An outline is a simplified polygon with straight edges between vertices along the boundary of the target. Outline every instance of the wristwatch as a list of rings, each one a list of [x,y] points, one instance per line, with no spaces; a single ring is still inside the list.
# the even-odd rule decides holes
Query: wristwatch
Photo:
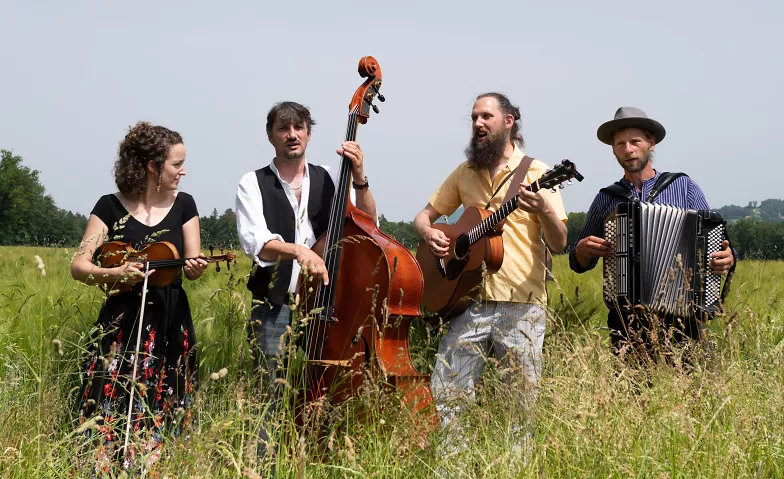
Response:
[[[354,188],[358,190],[365,189],[369,188],[369,183],[367,177],[367,176],[364,177],[365,183],[360,185],[355,182],[352,179],[352,184]]]

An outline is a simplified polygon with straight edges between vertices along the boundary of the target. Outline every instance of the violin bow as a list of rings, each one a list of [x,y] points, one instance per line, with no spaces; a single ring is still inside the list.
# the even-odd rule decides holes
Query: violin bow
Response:
[[[149,272],[149,261],[144,262],[144,279],[142,291],[141,302],[139,317],[139,324],[134,355],[131,390],[130,395],[127,418],[124,446],[125,455],[128,455],[128,448],[134,393],[137,390],[136,381],[138,362],[138,357],[140,353],[141,339],[142,334],[147,291]]]

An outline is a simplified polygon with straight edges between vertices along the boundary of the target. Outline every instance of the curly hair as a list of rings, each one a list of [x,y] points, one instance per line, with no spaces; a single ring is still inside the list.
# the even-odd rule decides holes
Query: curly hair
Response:
[[[524,148],[525,144],[522,134],[520,133],[521,121],[521,116],[519,108],[516,106],[512,105],[508,97],[502,93],[494,92],[489,92],[478,95],[476,99],[477,100],[488,97],[495,98],[497,101],[500,109],[504,115],[512,115],[514,119],[514,123],[511,130],[510,135],[511,140],[517,143],[520,148]]]
[[[131,128],[119,146],[118,156],[113,169],[116,184],[120,192],[125,196],[131,198],[139,198],[145,191],[147,179],[146,165],[152,161],[156,170],[160,173],[171,148],[176,145],[184,142],[181,135],[162,126],[154,125],[147,122],[140,122]]]

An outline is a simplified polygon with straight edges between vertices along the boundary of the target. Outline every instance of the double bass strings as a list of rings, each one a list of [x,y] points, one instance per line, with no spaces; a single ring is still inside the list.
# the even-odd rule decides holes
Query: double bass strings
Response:
[[[332,286],[337,280],[337,268],[339,261],[339,246],[335,246],[342,237],[344,228],[340,228],[340,222],[344,220],[347,204],[349,182],[351,169],[350,162],[343,154],[341,161],[337,189],[333,199],[327,231],[327,239],[324,252],[325,266],[329,275],[330,285],[326,286],[319,282],[317,286],[315,308],[321,310],[323,314],[329,315],[333,306],[334,296],[332,292]],[[313,358],[321,355],[323,346],[321,339],[326,328],[326,321],[315,320],[316,324],[309,327],[307,342],[308,358]],[[356,133],[358,126],[358,107],[354,107],[349,115],[346,136],[346,141],[355,141]]]

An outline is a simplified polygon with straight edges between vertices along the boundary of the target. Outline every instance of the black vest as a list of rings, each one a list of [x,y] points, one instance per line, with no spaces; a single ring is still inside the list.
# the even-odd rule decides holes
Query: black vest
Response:
[[[270,231],[283,237],[285,242],[291,243],[295,242],[295,216],[282,185],[273,171],[269,166],[255,171],[262,197],[264,218]],[[274,305],[281,305],[288,301],[288,292],[294,260],[280,260],[275,265],[263,268],[259,267],[251,274],[247,287],[253,293],[254,299],[266,301]],[[308,164],[309,171],[310,187],[307,211],[316,239],[326,232],[335,188],[331,178],[325,168]]]

